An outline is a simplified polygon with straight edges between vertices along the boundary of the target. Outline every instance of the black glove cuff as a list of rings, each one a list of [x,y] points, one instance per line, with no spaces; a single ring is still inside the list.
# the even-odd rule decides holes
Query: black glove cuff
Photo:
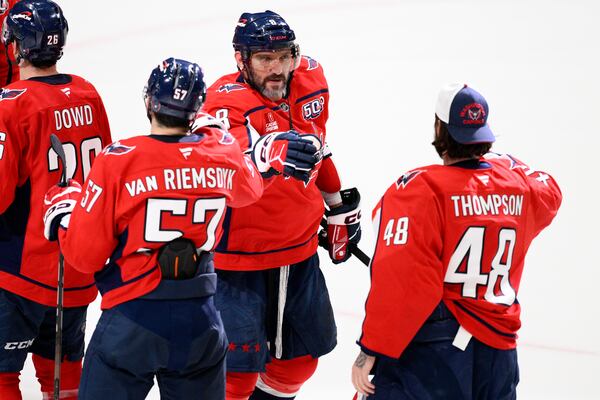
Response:
[[[342,205],[325,211],[325,216],[332,216],[342,214],[354,210],[358,208],[360,204],[360,194],[356,187],[339,191],[342,199]]]

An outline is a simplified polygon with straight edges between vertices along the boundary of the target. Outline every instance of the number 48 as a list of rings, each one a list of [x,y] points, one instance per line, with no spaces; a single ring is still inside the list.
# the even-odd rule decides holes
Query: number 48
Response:
[[[386,243],[386,246],[390,246],[391,242],[395,245],[402,245],[406,244],[408,240],[409,217],[401,217],[396,220],[392,218],[388,222],[385,229],[383,238]]]
[[[477,298],[477,285],[487,285],[484,297],[490,303],[510,305],[514,303],[516,294],[510,283],[509,276],[516,239],[516,230],[509,228],[504,228],[499,231],[497,251],[491,263],[491,270],[489,274],[481,274],[481,267],[484,244],[485,227],[468,227],[450,259],[444,282],[462,284],[462,297]],[[500,277],[500,294],[496,294],[496,283]],[[466,270],[462,272],[458,271],[466,258]]]

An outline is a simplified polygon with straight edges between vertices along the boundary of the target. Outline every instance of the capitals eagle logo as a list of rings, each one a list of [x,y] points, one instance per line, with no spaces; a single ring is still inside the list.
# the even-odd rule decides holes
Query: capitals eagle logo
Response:
[[[246,87],[240,84],[227,84],[220,86],[217,90],[217,92],[222,93],[224,92],[229,93],[233,91],[242,90],[246,89]]]
[[[396,181],[396,186],[398,190],[401,186],[404,189],[414,178],[420,174],[421,173],[426,171],[422,170],[416,170],[414,171],[408,172],[403,175]]]
[[[2,89],[0,93],[0,101],[7,100],[13,100],[25,93],[28,89]]]
[[[118,141],[107,146],[104,150],[104,154],[109,155],[122,155],[130,152],[135,149],[136,146],[130,146],[123,145]]]

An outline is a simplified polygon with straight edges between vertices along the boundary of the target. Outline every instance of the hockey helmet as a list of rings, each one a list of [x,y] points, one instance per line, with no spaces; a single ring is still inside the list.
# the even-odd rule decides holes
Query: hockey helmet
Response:
[[[233,39],[233,46],[236,51],[240,51],[244,60],[248,59],[252,52],[264,50],[268,51],[289,48],[292,50],[292,56],[295,57],[299,56],[299,48],[295,41],[296,37],[294,32],[283,18],[273,11],[268,10],[257,13],[243,13],[238,20]]]
[[[51,0],[23,0],[16,3],[5,19],[2,30],[2,42],[6,46],[16,40],[19,50],[17,62],[24,58],[31,62],[48,63],[53,64],[62,57],[64,44],[65,46],[68,30],[68,24],[60,7]]]
[[[149,100],[148,109],[155,113],[169,116],[183,120],[191,121],[205,100],[206,92],[206,86],[203,79],[203,73],[199,65],[184,60],[173,58],[166,59],[157,67],[152,71],[147,84],[144,90],[144,98]]]

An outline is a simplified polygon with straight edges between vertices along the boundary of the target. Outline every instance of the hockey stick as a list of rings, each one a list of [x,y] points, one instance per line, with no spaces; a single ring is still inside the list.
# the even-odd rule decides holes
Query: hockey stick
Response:
[[[365,266],[369,267],[371,259],[361,249],[356,246],[349,246],[349,250],[351,254],[358,258]],[[327,235],[327,229],[328,225],[327,223],[327,219],[323,217],[321,220],[320,224],[323,229],[319,234],[319,245],[327,250],[328,250]]]
[[[59,400],[60,394],[60,380],[62,353],[62,334],[63,312],[64,280],[64,258],[59,248],[58,276],[56,317],[55,332],[54,387],[53,400]],[[62,171],[60,180],[58,185],[63,187],[67,185],[66,170],[66,158],[62,144],[59,139],[54,133],[50,135],[51,146],[58,156],[62,163]]]

